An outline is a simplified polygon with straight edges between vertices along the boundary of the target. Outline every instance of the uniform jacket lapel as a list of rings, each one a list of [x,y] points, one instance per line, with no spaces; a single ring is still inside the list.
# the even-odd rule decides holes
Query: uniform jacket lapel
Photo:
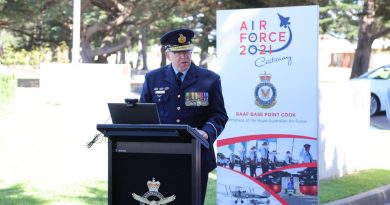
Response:
[[[182,85],[181,88],[184,89],[189,86],[197,82],[198,78],[198,73],[197,71],[198,67],[196,66],[192,63],[191,62],[191,66],[186,75]]]
[[[173,72],[173,68],[172,68],[171,64],[167,66],[166,65],[165,76],[165,81],[166,81],[171,84],[177,87],[178,88],[177,82],[175,78],[175,76]]]

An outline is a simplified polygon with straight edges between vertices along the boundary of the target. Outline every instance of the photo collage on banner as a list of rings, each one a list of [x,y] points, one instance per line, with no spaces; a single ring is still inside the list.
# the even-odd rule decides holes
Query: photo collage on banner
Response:
[[[217,10],[217,39],[218,69],[221,76],[224,99],[229,118],[224,131],[218,139],[217,144],[217,205],[242,204],[250,205],[267,204],[318,204],[318,175],[317,171],[318,149],[318,41],[319,6],[299,6],[295,7],[287,7],[229,10]]]

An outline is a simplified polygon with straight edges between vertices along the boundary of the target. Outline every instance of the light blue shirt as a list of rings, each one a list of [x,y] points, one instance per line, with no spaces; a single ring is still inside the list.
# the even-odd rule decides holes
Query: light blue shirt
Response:
[[[304,149],[300,152],[300,157],[302,158],[302,162],[305,163],[309,163],[313,161],[313,160],[310,153]]]
[[[269,151],[267,146],[262,146],[259,151],[260,151],[261,157],[261,158],[265,159],[269,159]]]
[[[183,83],[183,79],[184,81],[186,75],[188,71],[188,69],[185,71],[180,73],[183,73],[183,75],[181,76],[181,80]],[[172,67],[175,73],[175,77],[179,71],[175,68],[174,68],[172,64]]]

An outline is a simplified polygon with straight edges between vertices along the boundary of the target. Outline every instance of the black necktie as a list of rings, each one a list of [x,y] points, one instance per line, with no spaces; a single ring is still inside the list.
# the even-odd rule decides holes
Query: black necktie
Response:
[[[179,87],[181,86],[182,82],[181,78],[183,75],[183,73],[179,72],[176,74],[176,80]]]

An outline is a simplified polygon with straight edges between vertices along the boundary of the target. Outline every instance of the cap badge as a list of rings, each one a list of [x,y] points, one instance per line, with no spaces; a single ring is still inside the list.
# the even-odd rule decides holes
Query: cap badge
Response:
[[[178,42],[181,44],[185,43],[186,42],[186,38],[183,34],[179,34]]]

